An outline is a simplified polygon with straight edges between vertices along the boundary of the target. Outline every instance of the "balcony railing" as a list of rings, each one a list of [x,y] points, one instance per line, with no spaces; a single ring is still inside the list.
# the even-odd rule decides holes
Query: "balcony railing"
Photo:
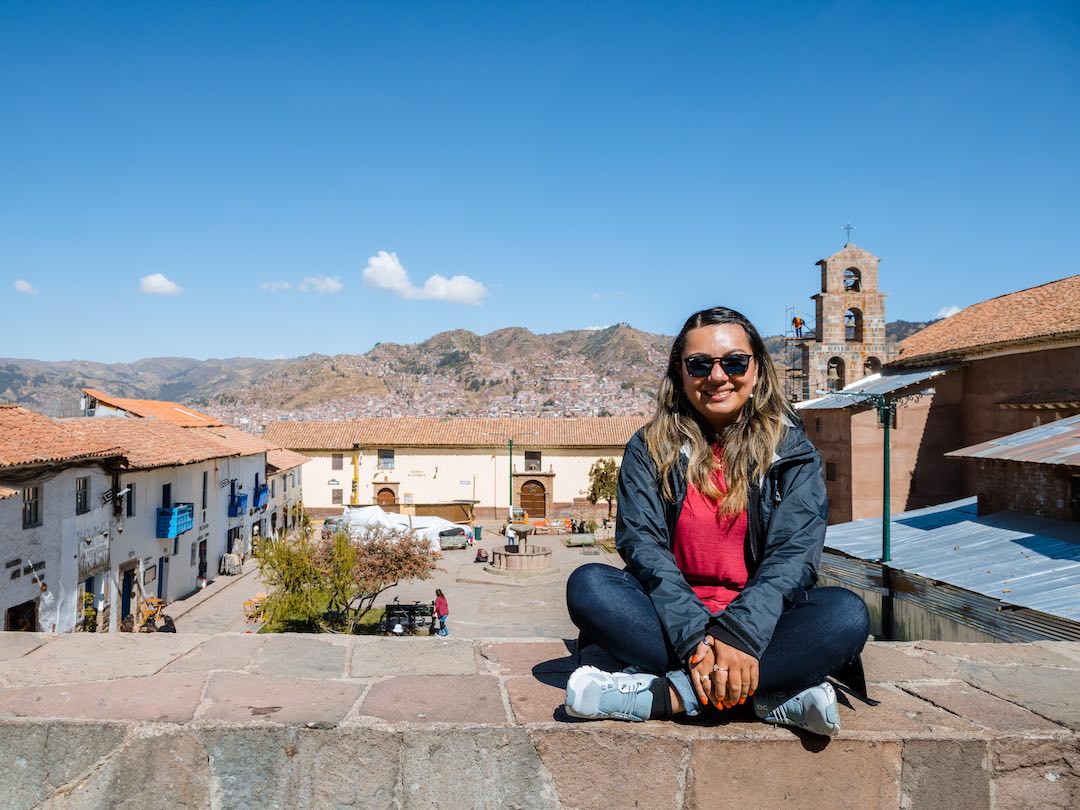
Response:
[[[267,485],[260,485],[255,491],[253,508],[258,509],[262,508],[268,505],[269,501],[269,491]]]
[[[194,503],[179,503],[170,508],[158,508],[157,513],[156,537],[160,539],[172,539],[192,529],[194,525]]]
[[[246,515],[248,508],[248,495],[245,493],[232,496],[229,503],[228,512],[228,517],[242,517]]]

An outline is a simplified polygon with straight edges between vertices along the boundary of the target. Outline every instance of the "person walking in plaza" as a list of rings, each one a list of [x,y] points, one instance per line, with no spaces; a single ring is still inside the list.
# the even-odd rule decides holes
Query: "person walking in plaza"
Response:
[[[439,622],[439,628],[438,635],[443,636],[449,636],[450,634],[446,623],[449,612],[448,607],[448,603],[441,589],[436,589],[435,612]]]
[[[815,587],[827,520],[827,500],[821,459],[783,395],[773,363],[756,328],[737,311],[717,306],[691,315],[673,342],[654,417],[627,443],[619,475],[616,544],[626,569],[593,563],[577,568],[567,582],[567,610],[581,634],[578,648],[593,642],[628,668],[620,673],[581,666],[568,679],[565,710],[572,718],[641,720],[698,714],[708,706],[724,711],[748,702],[759,719],[833,737],[841,728],[831,675],[865,696],[860,654],[870,632],[867,607],[855,593],[841,588]]]

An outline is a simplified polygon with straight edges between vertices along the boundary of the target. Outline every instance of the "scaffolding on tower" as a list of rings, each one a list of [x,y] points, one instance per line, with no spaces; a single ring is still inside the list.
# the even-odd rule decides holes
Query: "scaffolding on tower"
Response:
[[[784,394],[787,400],[792,403],[801,401],[809,396],[805,390],[807,370],[803,366],[803,345],[816,341],[816,325],[811,317],[794,305],[790,305],[785,308],[785,324],[783,360],[784,370]]]

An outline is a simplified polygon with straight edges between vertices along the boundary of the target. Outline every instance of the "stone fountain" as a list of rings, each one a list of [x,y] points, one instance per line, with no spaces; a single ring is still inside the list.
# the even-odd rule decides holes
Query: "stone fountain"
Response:
[[[501,549],[493,550],[492,560],[487,569],[495,573],[531,573],[547,571],[551,568],[552,554],[549,547],[530,545],[527,538],[534,532],[536,527],[529,524],[514,523],[509,525],[517,539],[517,544],[507,544]]]

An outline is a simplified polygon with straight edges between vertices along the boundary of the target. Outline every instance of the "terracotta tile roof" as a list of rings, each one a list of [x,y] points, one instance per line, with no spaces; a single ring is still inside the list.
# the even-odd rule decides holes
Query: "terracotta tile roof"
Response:
[[[270,443],[259,437],[235,427],[222,425],[218,427],[208,427],[200,428],[198,432],[205,436],[213,438],[240,455],[244,456],[265,453],[277,448],[277,445]]]
[[[68,461],[121,455],[114,442],[109,442],[106,438],[84,437],[72,432],[63,424],[19,406],[9,405],[0,405],[0,468],[18,465]]]
[[[220,420],[175,402],[114,397],[92,388],[83,388],[83,392],[104,404],[130,413],[140,417],[152,417],[186,427],[219,426],[223,424]]]
[[[8,487],[0,486],[0,500],[3,500],[18,494],[18,490],[9,488]]]
[[[622,447],[645,421],[642,416],[628,417],[592,417],[557,419],[529,418],[475,418],[445,419],[408,417],[396,418],[369,418],[350,421],[285,421],[270,423],[264,435],[267,440],[291,449],[304,450],[332,450],[351,449],[354,443],[366,447],[506,447],[508,437],[514,437],[515,444],[522,447]]]
[[[1005,295],[975,304],[910,336],[899,345],[899,355],[888,365],[893,368],[961,360],[984,353],[1031,341],[1073,337],[1080,338],[1080,274]]]
[[[82,418],[65,420],[64,426],[89,440],[103,441],[122,448],[130,469],[146,469],[189,464],[213,459],[240,455],[239,451],[232,448],[221,438],[157,419],[131,419],[120,417]]]
[[[304,455],[290,450],[278,448],[267,452],[267,467],[272,469],[277,472],[281,472],[298,467],[310,460],[310,457]]]

